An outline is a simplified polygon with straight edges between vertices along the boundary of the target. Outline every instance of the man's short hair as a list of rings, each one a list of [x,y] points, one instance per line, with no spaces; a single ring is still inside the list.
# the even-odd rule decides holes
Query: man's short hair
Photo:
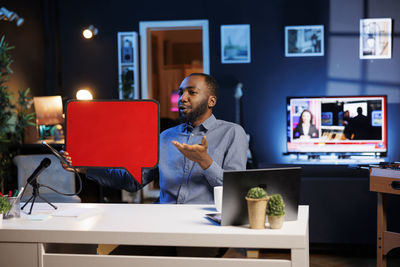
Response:
[[[210,93],[215,96],[218,97],[218,84],[216,80],[211,76],[207,74],[203,73],[193,73],[188,76],[188,77],[195,76],[201,76],[205,78],[205,81],[207,85],[210,90]]]

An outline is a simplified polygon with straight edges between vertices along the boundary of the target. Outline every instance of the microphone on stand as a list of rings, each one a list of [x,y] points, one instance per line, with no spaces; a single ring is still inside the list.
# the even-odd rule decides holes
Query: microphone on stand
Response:
[[[31,175],[27,180],[27,183],[32,184],[35,179],[39,176],[41,172],[45,170],[46,168],[50,166],[51,162],[51,160],[47,157],[43,159],[39,165],[34,171]]]
[[[37,197],[41,199],[46,202],[55,209],[57,209],[58,208],[51,203],[45,198],[41,196],[40,195],[39,189],[41,185],[37,182],[37,178],[41,172],[43,172],[46,168],[50,166],[51,162],[52,161],[48,158],[44,158],[39,165],[34,171],[29,178],[28,178],[22,194],[21,193],[21,198],[28,184],[32,185],[32,195],[28,201],[21,207],[21,210],[23,210],[27,204],[31,201],[32,201],[29,213],[28,214],[30,215],[32,211],[33,206]]]

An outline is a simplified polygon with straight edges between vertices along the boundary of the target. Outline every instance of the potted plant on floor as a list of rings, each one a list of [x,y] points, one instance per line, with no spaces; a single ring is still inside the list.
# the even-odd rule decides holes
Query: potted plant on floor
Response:
[[[7,197],[1,196],[0,197],[0,221],[1,223],[3,219],[3,215],[7,213],[11,208],[11,204],[9,202]]]
[[[275,194],[270,196],[267,206],[267,208],[266,212],[268,216],[268,219],[270,226],[271,229],[280,229],[282,226],[284,221],[285,211],[285,205],[282,196],[279,194]]]
[[[18,97],[14,102],[13,95],[7,85],[9,77],[12,73],[11,64],[13,61],[11,57],[10,50],[14,48],[6,43],[4,35],[0,39],[0,191],[4,192],[14,187],[13,183],[15,180],[14,166],[12,160],[18,153],[18,146],[24,142],[24,138],[25,128],[28,126],[36,126],[34,119],[35,117],[34,113],[29,111],[32,99],[29,95],[29,88],[25,90],[21,88],[18,93]]]
[[[252,229],[265,229],[266,213],[266,209],[268,198],[267,192],[263,188],[259,187],[254,187],[249,190],[247,195],[245,199],[247,200],[248,212],[250,227]]]

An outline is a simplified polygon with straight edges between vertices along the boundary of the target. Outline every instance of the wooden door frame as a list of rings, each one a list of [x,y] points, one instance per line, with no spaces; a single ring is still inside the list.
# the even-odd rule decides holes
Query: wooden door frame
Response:
[[[151,61],[149,61],[151,52],[150,45],[150,32],[156,30],[160,31],[160,30],[201,29],[202,31],[202,38],[203,60],[203,72],[209,74],[210,72],[210,66],[209,39],[209,31],[208,20],[173,20],[169,21],[143,21],[139,22],[140,47],[141,71],[141,99],[148,99],[153,97],[149,92],[149,88],[152,88],[151,79]]]

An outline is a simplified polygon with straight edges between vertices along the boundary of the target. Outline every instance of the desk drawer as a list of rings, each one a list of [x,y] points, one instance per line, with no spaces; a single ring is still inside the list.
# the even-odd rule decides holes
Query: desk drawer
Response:
[[[400,179],[398,178],[392,178],[376,176],[371,176],[370,179],[370,191],[380,192],[382,193],[399,194],[400,196]]]
[[[45,254],[43,257],[43,267],[69,267],[74,266],[97,267],[108,267],[112,266],[129,267],[135,266],[158,267],[162,266],[169,267],[185,267],[189,266],[194,267],[214,266],[223,267],[263,267],[267,266],[280,267],[303,266],[309,266],[308,263],[302,262],[300,257],[299,261],[293,262],[282,259],[252,259],[230,258],[213,258],[191,257],[173,257],[151,256],[131,256],[107,255],[63,254]],[[304,255],[304,259],[308,259],[308,254]]]

